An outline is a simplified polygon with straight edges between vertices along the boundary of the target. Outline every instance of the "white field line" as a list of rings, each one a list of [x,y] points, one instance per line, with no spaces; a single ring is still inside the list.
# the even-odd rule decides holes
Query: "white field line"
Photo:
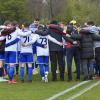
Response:
[[[99,81],[95,83],[86,88],[82,90],[76,94],[68,98],[67,100],[73,100],[86,92],[90,90],[96,86],[100,84],[100,81]]]
[[[70,88],[60,92],[52,96],[45,100],[53,100],[69,92],[77,88],[78,87],[79,87],[91,81],[85,81],[83,82],[82,82]]]

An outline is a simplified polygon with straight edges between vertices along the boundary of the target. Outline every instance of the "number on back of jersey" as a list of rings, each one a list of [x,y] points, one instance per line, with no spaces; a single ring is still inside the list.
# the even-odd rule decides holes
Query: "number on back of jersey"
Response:
[[[22,37],[24,38],[24,43],[26,43],[30,41],[30,40],[29,36]]]
[[[39,41],[42,45],[47,45],[47,38],[40,38]]]
[[[11,37],[13,36],[9,35],[7,36],[8,40],[11,40],[13,38]]]

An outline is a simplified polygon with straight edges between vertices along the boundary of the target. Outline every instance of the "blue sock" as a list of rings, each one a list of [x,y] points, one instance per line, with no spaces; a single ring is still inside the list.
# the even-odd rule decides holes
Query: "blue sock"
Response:
[[[45,73],[44,69],[44,65],[42,64],[39,65],[40,69],[40,73],[41,77],[44,77],[45,75],[44,71]]]
[[[32,80],[32,68],[28,68],[28,80]]]
[[[24,67],[21,67],[20,70],[20,74],[21,80],[24,80]]]
[[[12,80],[14,75],[14,66],[10,66],[9,71],[9,75],[8,75],[10,80]]]
[[[4,68],[7,75],[8,74],[7,71],[7,64],[4,64]]]
[[[18,74],[19,66],[19,64],[16,64],[16,74]]]
[[[9,71],[10,67],[8,65],[7,67],[7,74],[9,77]]]
[[[49,66],[47,65],[45,65],[45,72],[49,72]]]

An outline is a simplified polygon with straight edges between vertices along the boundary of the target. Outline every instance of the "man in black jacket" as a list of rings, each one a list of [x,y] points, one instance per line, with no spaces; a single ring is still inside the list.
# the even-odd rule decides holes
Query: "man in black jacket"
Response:
[[[76,39],[80,40],[81,50],[80,48],[81,52],[80,50],[81,54],[82,66],[83,66],[84,78],[83,80],[93,79],[93,73],[94,75],[93,66],[94,61],[93,63],[94,59],[94,50],[93,46],[94,48],[94,43],[92,42],[96,41],[100,41],[100,35],[98,35],[94,34],[94,33],[90,28],[86,27],[87,28],[83,28],[80,32],[80,34],[75,34],[71,35],[71,37]],[[89,71],[88,69],[89,66]]]
[[[63,58],[64,59],[63,51],[63,47],[60,46],[50,41],[49,41],[50,55],[51,67],[52,77],[52,81],[56,81],[57,79],[56,71],[57,69],[57,64],[59,66],[60,78],[61,81],[64,81],[64,78],[65,66]],[[62,42],[62,38],[64,38],[66,40],[71,41],[69,42],[73,43],[73,40],[69,38],[68,39],[65,35],[65,33],[63,33],[63,29],[61,28],[57,22],[58,21],[52,21],[49,25],[49,34],[54,38],[60,42]]]

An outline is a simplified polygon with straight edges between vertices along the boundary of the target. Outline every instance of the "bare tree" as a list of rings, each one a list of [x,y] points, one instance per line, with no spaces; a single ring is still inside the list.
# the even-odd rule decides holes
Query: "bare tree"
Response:
[[[42,8],[42,0],[27,0],[27,7],[30,14],[32,18],[32,19],[37,18],[41,18],[43,6]]]

